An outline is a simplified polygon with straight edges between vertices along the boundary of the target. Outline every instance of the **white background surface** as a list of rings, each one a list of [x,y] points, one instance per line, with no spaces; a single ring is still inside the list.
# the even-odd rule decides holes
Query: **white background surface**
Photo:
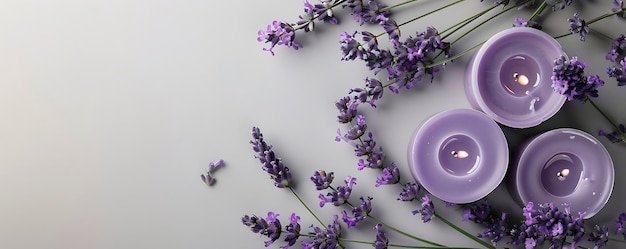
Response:
[[[268,211],[279,212],[285,225],[291,212],[301,215],[303,232],[315,221],[287,190],[276,189],[257,163],[249,144],[251,126],[259,126],[294,175],[297,192],[326,221],[343,209],[333,207],[317,208],[318,196],[308,178],[316,169],[335,171],[337,185],[349,174],[359,179],[353,197],[355,202],[360,195],[374,196],[374,215],[419,236],[454,246],[479,246],[436,221],[426,224],[410,213],[419,203],[397,203],[398,186],[373,187],[378,171],[356,171],[356,160],[349,145],[334,142],[336,128],[346,128],[335,122],[334,101],[346,94],[349,88],[362,86],[364,78],[371,75],[360,62],[340,62],[339,32],[367,29],[379,32],[380,27],[357,26],[345,10],[337,12],[343,22],[339,27],[318,23],[316,32],[297,38],[306,47],[298,51],[277,47],[275,58],[260,49],[266,45],[256,42],[257,31],[275,19],[295,22],[302,9],[301,1],[210,1],[184,0],[34,1],[0,1],[0,201],[0,248],[262,248],[264,240],[239,223],[243,214],[265,215]],[[408,138],[420,122],[435,113],[453,108],[469,108],[461,86],[467,56],[454,62],[430,84],[396,96],[387,91],[378,109],[364,108],[369,127],[392,160],[398,162],[405,181],[411,179],[405,160]],[[614,80],[606,77],[604,56],[611,43],[593,34],[582,44],[574,35],[560,40],[568,54],[587,59],[589,73],[600,74],[607,82],[597,101],[618,121],[626,122],[622,107],[626,88],[617,88]],[[505,129],[513,149],[526,137],[557,127],[575,127],[593,134],[610,126],[588,105],[568,102],[555,118],[533,129],[521,130]],[[626,208],[620,198],[626,189],[625,146],[613,145],[601,138],[614,159],[617,177],[613,196],[605,208],[586,224],[607,224],[613,232],[615,217]],[[493,2],[472,0],[403,28],[405,36],[431,25],[442,29],[489,6]],[[609,0],[594,4],[583,2],[557,13],[547,12],[546,31],[555,36],[568,31],[567,19],[576,8],[587,20],[611,10]],[[530,11],[512,11],[459,42],[459,52],[512,25],[515,16],[530,17]],[[512,200],[503,184],[489,197],[494,205],[519,218],[522,210]],[[444,4],[425,0],[394,11],[400,22]],[[219,181],[210,189],[199,180],[210,161],[226,159],[226,166],[213,174]],[[460,223],[461,211],[435,203],[440,213],[475,233],[483,229],[470,223]],[[626,29],[623,21],[612,18],[592,26],[614,36]],[[372,241],[374,237],[369,224],[346,232],[347,237]],[[393,243],[413,242],[388,232]]]

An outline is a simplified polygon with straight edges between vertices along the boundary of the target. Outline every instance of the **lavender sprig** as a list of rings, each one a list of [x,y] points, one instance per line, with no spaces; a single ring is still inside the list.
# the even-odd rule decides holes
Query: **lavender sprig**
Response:
[[[281,158],[277,157],[272,149],[272,146],[268,145],[264,140],[263,135],[258,127],[252,127],[252,134],[253,138],[250,142],[253,146],[254,151],[258,154],[254,156],[260,161],[262,165],[262,169],[269,174],[271,179],[274,180],[274,185],[279,188],[290,187],[292,180],[291,173],[288,167],[284,166]]]
[[[610,67],[607,69],[607,73],[609,77],[615,78],[618,83],[617,86],[622,86],[626,85],[626,57],[624,57],[620,63],[621,67]]]
[[[580,16],[578,13],[574,13],[574,17],[572,18],[567,19],[570,24],[570,32],[573,34],[579,34],[579,37],[580,41],[585,41],[585,38],[589,32],[589,27],[585,21],[584,19],[580,18]]]
[[[216,180],[213,176],[213,172],[224,165],[224,160],[220,159],[218,161],[214,162],[210,162],[209,165],[208,169],[206,173],[201,175],[201,178],[204,183],[209,186],[211,186],[215,184]]]
[[[614,15],[620,15],[626,13],[626,8],[622,8],[621,10],[617,10],[611,13],[608,13],[597,17],[589,21],[585,21],[579,17],[576,12],[575,17],[567,20],[573,19],[570,23],[570,32],[560,35],[554,37],[555,39],[559,39],[570,35],[578,33],[579,35],[579,39],[584,40],[583,35],[579,32],[585,32],[584,37],[588,33],[589,29],[588,30],[589,25]],[[578,32],[572,32],[576,30]]]
[[[281,236],[282,228],[280,221],[276,218],[280,215],[272,212],[268,212],[267,218],[260,218],[254,215],[250,216],[247,215],[243,216],[241,220],[243,224],[249,227],[254,233],[258,233],[266,236],[271,240],[265,241],[265,247],[267,247],[274,243]],[[287,248],[292,245],[289,240],[285,248]],[[290,240],[292,240],[291,237],[296,235],[295,231],[294,229],[294,233],[290,235]]]
[[[259,128],[253,126],[252,131],[253,140],[249,141],[253,146],[253,150],[258,154],[254,156],[262,163],[262,169],[270,175],[270,178],[274,180],[274,185],[279,188],[288,188],[297,199],[318,222],[324,226],[325,226],[319,217],[313,212],[292,187],[292,178],[288,167],[284,166],[281,159],[276,156],[271,146],[266,143]]]

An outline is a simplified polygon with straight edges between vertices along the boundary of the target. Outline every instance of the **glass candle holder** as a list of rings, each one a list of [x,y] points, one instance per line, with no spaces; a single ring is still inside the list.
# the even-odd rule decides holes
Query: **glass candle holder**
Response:
[[[408,150],[408,165],[415,180],[431,194],[445,201],[452,203],[468,203],[479,200],[493,191],[502,181],[508,168],[509,152],[506,139],[500,127],[490,118],[483,113],[472,109],[455,109],[436,114],[422,123],[416,130],[410,140]]]
[[[561,128],[546,132],[532,139],[523,146],[514,168],[512,186],[518,201],[523,205],[531,201],[535,203],[554,203],[558,205],[568,202],[572,213],[585,212],[584,219],[590,218],[600,211],[607,202],[611,194],[614,182],[614,172],[613,163],[607,150],[596,138],[582,131],[569,128]]]
[[[546,33],[532,28],[522,27],[517,27],[501,31],[489,39],[475,52],[466,69],[465,90],[469,102],[474,109],[482,111],[496,121],[504,125],[515,128],[526,128],[535,126],[553,116],[561,107],[566,99],[563,95],[556,93],[552,88],[551,78],[554,60],[565,54],[558,42]]]

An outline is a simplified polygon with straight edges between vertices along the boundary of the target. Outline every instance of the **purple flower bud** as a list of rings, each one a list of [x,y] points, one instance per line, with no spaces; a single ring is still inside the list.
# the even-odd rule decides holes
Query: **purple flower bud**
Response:
[[[574,13],[574,17],[573,18],[569,18],[568,21],[570,24],[570,32],[573,34],[579,34],[579,37],[580,41],[585,41],[585,38],[589,32],[589,27],[586,23],[584,19],[581,19],[579,14],[578,13]]]
[[[424,223],[428,222],[431,220],[435,213],[434,206],[428,194],[425,194],[421,199],[422,203],[421,204],[421,208],[417,210],[412,211],[413,215],[420,213],[422,217],[421,218]]]
[[[313,176],[310,178],[316,187],[317,190],[321,190],[329,188],[334,178],[334,172],[330,172],[328,175],[324,170],[320,170],[315,172]]]

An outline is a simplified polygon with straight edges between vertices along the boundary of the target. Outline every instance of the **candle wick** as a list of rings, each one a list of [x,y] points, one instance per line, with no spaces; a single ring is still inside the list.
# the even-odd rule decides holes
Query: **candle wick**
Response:
[[[451,153],[453,157],[458,158],[467,158],[469,155],[469,153],[463,150],[458,150],[460,151],[452,151]]]
[[[566,168],[562,170],[558,172],[557,171],[557,176],[558,180],[562,181],[566,179],[565,178],[569,175],[570,171],[570,170]]]

